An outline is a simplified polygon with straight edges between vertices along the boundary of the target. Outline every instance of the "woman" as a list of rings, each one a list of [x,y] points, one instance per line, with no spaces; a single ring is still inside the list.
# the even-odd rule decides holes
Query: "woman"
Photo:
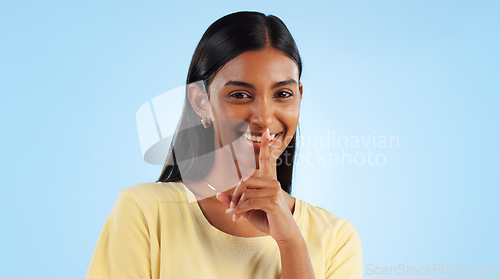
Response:
[[[360,238],[352,224],[322,209],[308,204],[291,196],[291,182],[296,133],[303,88],[300,80],[302,64],[295,42],[283,22],[276,17],[254,12],[238,12],[223,17],[212,24],[203,35],[194,53],[188,75],[184,109],[166,164],[157,183],[144,183],[123,189],[101,232],[86,278],[362,278],[362,256]]]

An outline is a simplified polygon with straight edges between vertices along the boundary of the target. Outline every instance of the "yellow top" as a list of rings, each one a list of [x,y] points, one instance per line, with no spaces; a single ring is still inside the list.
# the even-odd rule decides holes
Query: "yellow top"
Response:
[[[210,224],[203,214],[193,193],[181,182],[174,183],[148,183],[138,184],[121,190],[115,204],[102,229],[86,275],[86,279],[127,278],[194,278],[198,279],[223,278],[253,279],[258,278],[281,278],[281,261],[278,247],[272,236],[253,237],[249,238],[234,236],[221,231]],[[316,278],[362,278],[362,251],[359,235],[351,223],[334,215],[323,209],[296,199],[293,216],[306,242]]]

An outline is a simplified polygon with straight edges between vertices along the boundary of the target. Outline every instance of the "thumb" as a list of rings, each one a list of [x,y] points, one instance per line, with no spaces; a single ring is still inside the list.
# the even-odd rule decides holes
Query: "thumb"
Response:
[[[226,193],[222,192],[216,195],[216,198],[228,207],[230,207],[230,203],[232,199],[232,196]]]

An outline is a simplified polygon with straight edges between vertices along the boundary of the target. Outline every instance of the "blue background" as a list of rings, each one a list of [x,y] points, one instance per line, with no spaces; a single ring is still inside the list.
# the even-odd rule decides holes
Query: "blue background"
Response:
[[[149,99],[183,84],[194,48],[208,26],[223,15],[240,10],[255,10],[279,16],[293,33],[304,62],[303,81],[304,87],[300,124],[301,139],[332,135],[362,138],[397,136],[399,145],[385,148],[357,147],[344,149],[352,155],[369,151],[386,158],[383,165],[353,164],[330,165],[313,160],[296,167],[293,195],[351,221],[358,230],[363,244],[364,264],[382,267],[403,264],[416,267],[437,264],[448,266],[487,267],[500,266],[500,232],[498,123],[500,44],[500,1],[275,1],[271,3],[264,1],[170,1],[89,1],[2,1],[0,11],[0,72],[2,151],[1,161],[2,183],[1,278],[84,278],[99,234],[120,190],[138,183],[156,181],[162,167],[149,165],[142,160],[135,122],[135,111]],[[318,153],[339,154],[341,147],[303,144],[298,156]],[[377,278],[366,271],[365,278]],[[447,278],[442,274],[430,278]]]

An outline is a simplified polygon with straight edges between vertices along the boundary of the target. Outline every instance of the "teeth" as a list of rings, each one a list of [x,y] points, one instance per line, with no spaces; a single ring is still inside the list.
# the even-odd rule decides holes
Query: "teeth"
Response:
[[[249,134],[245,134],[247,133],[243,134],[243,136],[244,138],[250,140],[250,141],[259,142],[260,144],[261,140],[261,137],[259,136],[253,136]],[[271,135],[269,140],[272,141],[276,136],[276,134],[273,134]]]

